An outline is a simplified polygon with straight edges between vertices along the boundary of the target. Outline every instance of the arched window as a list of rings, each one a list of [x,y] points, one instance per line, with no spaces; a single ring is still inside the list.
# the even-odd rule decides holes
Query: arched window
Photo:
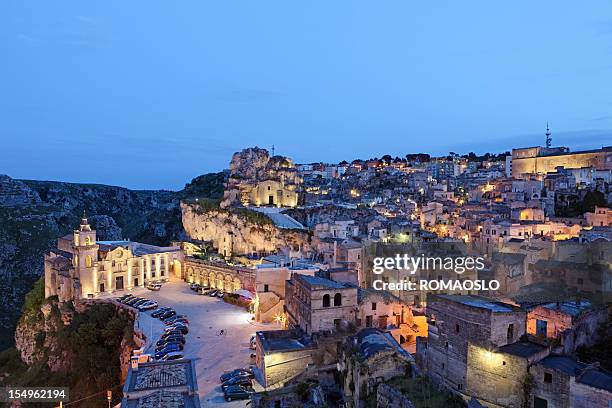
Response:
[[[329,294],[325,294],[323,297],[323,307],[330,307],[330,296]]]
[[[87,267],[91,267],[92,265],[92,259],[90,255],[87,255],[85,259],[86,268]]]
[[[338,293],[334,295],[334,306],[341,306],[342,304],[342,297],[340,293]]]
[[[91,245],[91,239],[88,235],[85,239],[85,245],[87,246]]]

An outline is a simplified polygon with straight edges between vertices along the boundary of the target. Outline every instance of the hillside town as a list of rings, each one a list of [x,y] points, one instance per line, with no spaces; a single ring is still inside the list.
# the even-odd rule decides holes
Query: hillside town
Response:
[[[612,361],[608,350],[612,340],[612,147],[575,152],[566,147],[552,147],[548,128],[545,146],[518,148],[500,154],[431,156],[423,153],[329,163],[301,163],[256,146],[234,153],[226,172],[222,200],[194,196],[179,203],[185,237],[165,247],[135,242],[126,236],[119,240],[99,240],[87,216],[45,256],[44,297],[77,304],[110,302],[135,313],[134,347],[125,363],[122,407],[157,407],[246,406],[257,408],[297,407],[394,408],[444,407],[535,408],[612,407]],[[411,270],[394,265],[380,273],[372,270],[377,258],[403,258],[440,259],[454,264],[454,270],[424,263]],[[411,291],[391,284],[402,281],[417,285]],[[476,281],[485,283],[486,289],[466,285]],[[460,282],[450,290],[443,282]],[[478,259],[478,266],[462,260]]]

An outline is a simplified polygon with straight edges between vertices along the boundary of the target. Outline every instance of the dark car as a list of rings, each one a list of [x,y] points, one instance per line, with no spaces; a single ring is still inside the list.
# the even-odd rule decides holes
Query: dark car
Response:
[[[169,343],[176,342],[180,343],[184,345],[186,340],[183,336],[174,335],[161,339],[159,339],[156,344],[156,346],[158,346]]]
[[[158,317],[162,320],[168,319],[168,318],[173,316],[176,315],[176,311],[174,310],[169,310],[165,312],[165,313]]]
[[[164,319],[164,322],[169,321],[167,322],[172,322],[178,319],[182,319],[187,320],[187,317],[188,316],[180,314],[182,315],[175,315],[170,317],[166,319]]]
[[[142,300],[142,298],[138,297],[133,297],[124,302],[127,305],[131,305],[136,302],[140,300]]]
[[[183,318],[179,318],[179,319],[170,320],[166,320],[165,319],[164,324],[168,326],[176,324],[181,324],[185,326],[189,325],[189,321],[187,319]]]
[[[155,352],[159,352],[166,348],[170,346],[175,346],[179,348],[177,349],[181,351],[184,349],[184,345],[183,344],[179,342],[173,341],[174,342],[163,343],[162,345],[156,346],[155,351]]]
[[[139,304],[143,303],[147,301],[147,299],[141,298],[137,298],[133,301],[128,302],[129,305],[133,307],[137,306]]]
[[[164,332],[161,336],[162,339],[164,339],[172,336],[176,336],[183,337],[184,333],[182,331],[178,330],[172,330],[170,331]]]
[[[222,390],[224,390],[229,387],[235,385],[246,386],[250,387],[252,384],[252,379],[247,376],[239,376],[241,375],[231,378],[222,384]]]
[[[254,375],[252,370],[247,368],[248,369],[237,369],[227,372],[220,376],[220,381],[223,383],[232,378],[238,376],[247,376],[254,379]]]
[[[216,296],[217,292],[220,292],[216,289],[211,291],[207,294],[212,297]]]
[[[118,302],[122,302],[126,300],[131,296],[134,296],[130,294],[126,294],[121,296],[116,298],[116,299]]]
[[[182,350],[177,343],[172,343],[167,345],[162,349],[158,351],[156,351],[155,355],[155,359],[158,360],[165,355],[171,352],[182,351]]]
[[[177,324],[170,327],[170,330],[163,332],[166,333],[173,333],[188,334],[189,331],[188,326],[179,324]]]
[[[252,393],[245,388],[240,386],[232,386],[224,389],[224,397],[226,401],[239,400],[249,399],[251,394]]]
[[[160,316],[166,312],[170,310],[170,308],[166,307],[161,307],[159,308],[153,312],[152,312],[151,316],[156,318]]]

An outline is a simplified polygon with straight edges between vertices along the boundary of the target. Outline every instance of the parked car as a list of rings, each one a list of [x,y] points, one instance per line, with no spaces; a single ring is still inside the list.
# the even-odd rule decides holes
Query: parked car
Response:
[[[173,352],[182,351],[182,350],[178,344],[179,343],[170,343],[172,344],[167,344],[164,348],[158,351],[156,351],[155,355],[155,359],[158,360],[162,358],[165,355],[171,352]]]
[[[171,352],[167,354],[166,354],[159,360],[164,361],[170,361],[184,358],[183,353],[178,351],[174,352]]]
[[[158,291],[161,289],[162,285],[161,283],[151,283],[147,284],[147,289],[154,291]]]
[[[225,293],[221,291],[219,291],[216,295],[216,297],[221,298],[223,298],[225,295]]]
[[[144,311],[151,310],[157,308],[158,304],[157,302],[153,301],[149,301],[139,305],[138,308],[140,311]]]
[[[134,296],[130,294],[125,294],[121,296],[116,298],[116,299],[118,302],[122,302],[126,300],[131,296]]]
[[[171,309],[168,307],[160,307],[151,314],[152,317],[156,318],[160,316]]]
[[[231,378],[222,384],[222,390],[224,390],[230,386],[237,385],[250,387],[252,384],[252,379],[247,376],[243,376],[239,375],[232,378]]]
[[[190,289],[194,291],[198,290],[198,289],[202,286],[196,283],[192,283],[191,285],[190,283]]]
[[[254,378],[254,374],[252,370],[247,368],[248,369],[237,369],[227,372],[226,372],[220,376],[220,381],[223,383],[232,378],[238,376],[247,376],[251,378]]]
[[[131,306],[136,307],[138,307],[140,305],[150,301],[149,299],[142,298],[131,304]]]
[[[162,320],[168,319],[168,318],[173,316],[176,315],[176,311],[172,309],[169,310],[165,312],[161,315],[158,317]]]
[[[173,322],[170,326],[165,329],[166,331],[178,329],[178,330],[182,330],[184,328],[188,329],[189,328],[189,324],[185,322],[179,321]]]
[[[177,341],[175,342],[170,342],[162,344],[163,345],[156,346],[155,351],[156,352],[158,352],[170,346],[176,346],[181,352],[184,348],[184,344],[181,343]]]
[[[162,333],[160,337],[161,339],[165,339],[172,336],[184,336],[183,332],[177,329],[173,329],[173,330]]]
[[[206,286],[202,286],[196,290],[197,294],[202,295],[206,294],[210,289],[210,288]]]
[[[220,292],[216,289],[214,289],[208,293],[209,296],[214,297],[216,296],[217,292]]]
[[[173,316],[172,316],[169,318],[164,320],[174,321],[172,320],[174,320],[182,318],[187,318],[187,316],[183,314],[178,314]]]
[[[173,329],[169,332],[177,332],[183,334],[188,334],[189,331],[188,326],[178,324],[180,325],[174,325],[169,328]]]
[[[158,340],[155,346],[159,346],[175,342],[180,343],[184,345],[185,343],[185,338],[182,336],[173,335],[163,339]]]
[[[182,321],[187,323],[188,324],[189,323],[185,315],[175,315],[168,318],[164,319],[163,320],[164,324],[169,325],[174,323],[178,321]]]
[[[131,305],[130,306],[134,303],[142,299],[141,297],[133,297],[123,302],[127,305]]]
[[[239,400],[250,399],[251,392],[244,387],[238,386],[232,386],[224,389],[224,397],[226,401]]]
[[[163,322],[167,325],[173,325],[179,323],[185,325],[189,325],[188,319],[181,318],[170,321],[165,321]]]

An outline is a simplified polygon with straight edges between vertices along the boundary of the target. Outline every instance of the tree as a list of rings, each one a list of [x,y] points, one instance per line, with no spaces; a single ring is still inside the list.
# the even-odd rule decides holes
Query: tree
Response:
[[[599,191],[595,190],[596,191],[588,191],[585,195],[582,204],[581,208],[583,213],[588,212],[594,212],[596,207],[604,207],[607,205],[606,200],[603,194]]]

